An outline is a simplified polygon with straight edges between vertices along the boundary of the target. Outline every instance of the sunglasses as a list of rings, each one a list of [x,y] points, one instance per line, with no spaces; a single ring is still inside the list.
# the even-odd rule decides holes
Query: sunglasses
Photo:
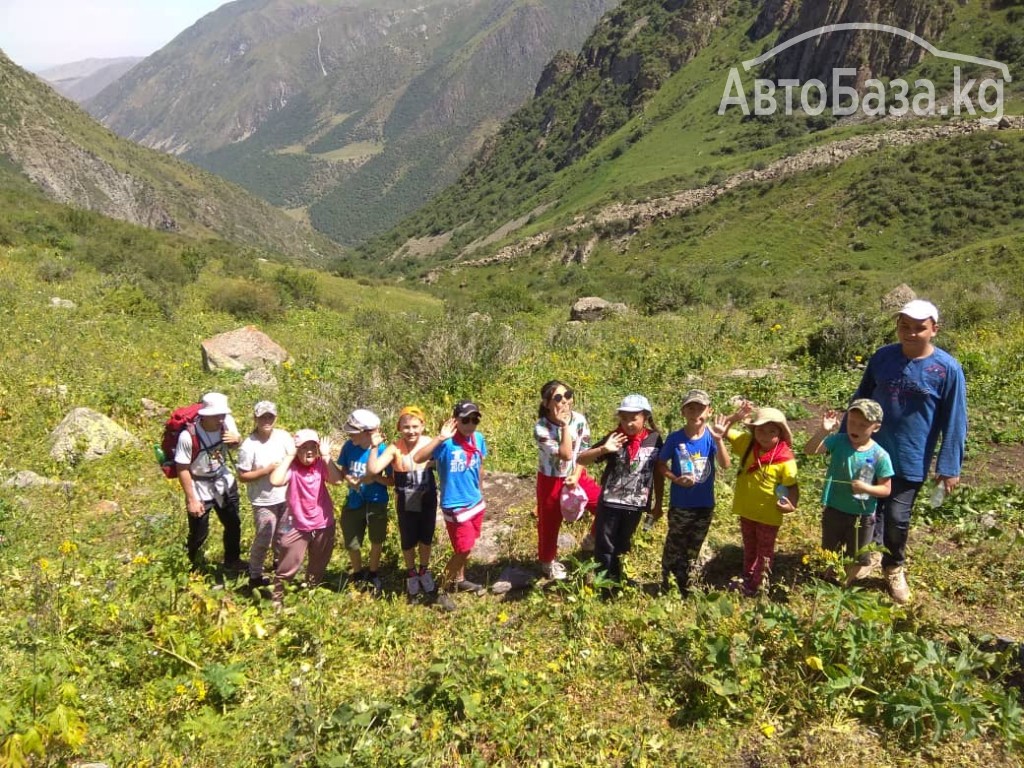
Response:
[[[551,400],[556,403],[560,403],[564,400],[574,400],[574,391],[570,389],[565,391],[564,393],[557,393],[552,396]]]
[[[463,424],[479,424],[481,420],[479,416],[460,417],[460,422]]]

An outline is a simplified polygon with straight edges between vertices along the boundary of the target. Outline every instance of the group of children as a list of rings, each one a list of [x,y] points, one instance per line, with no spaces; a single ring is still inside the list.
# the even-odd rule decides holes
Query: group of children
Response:
[[[776,539],[784,516],[797,510],[800,499],[792,432],[782,411],[741,401],[731,415],[714,417],[710,394],[697,388],[686,393],[681,404],[684,426],[663,439],[655,424],[649,400],[638,393],[625,396],[617,409],[617,427],[592,445],[588,420],[573,408],[575,392],[557,379],[544,384],[534,434],[539,456],[536,491],[538,558],[542,574],[557,581],[569,575],[556,556],[561,523],[589,509],[595,514],[588,537],[601,570],[610,583],[626,583],[622,561],[645,514],[652,523],[664,515],[664,480],[670,483],[667,533],[662,556],[662,579],[666,588],[673,578],[682,594],[690,589],[690,572],[706,538],[713,515],[715,470],[732,466],[730,450],[738,457],[733,508],[740,520],[744,566],[735,586],[748,596],[760,589],[773,565]],[[380,593],[379,564],[388,525],[389,486],[394,488],[408,595],[431,594],[439,587],[429,567],[438,502],[453,549],[442,575],[437,601],[446,611],[455,609],[450,592],[482,592],[484,587],[465,578],[465,564],[480,533],[486,508],[480,487],[487,443],[478,429],[482,413],[473,401],[460,401],[434,438],[424,435],[425,413],[412,405],[399,412],[397,440],[385,446],[377,414],[361,408],[351,412],[343,428],[348,437],[334,460],[331,443],[309,428],[291,435],[276,427],[277,406],[265,400],[254,407],[255,428],[239,447],[237,467],[252,504],[255,532],[248,567],[252,587],[269,585],[262,573],[268,549],[275,550],[274,596],[280,597],[284,583],[295,577],[304,559],[309,584],[321,582],[335,545],[335,515],[327,484],[343,484],[349,488],[340,526],[354,581]],[[955,359],[930,343],[938,328],[938,310],[929,302],[914,300],[899,310],[896,327],[899,342],[876,351],[844,416],[827,410],[803,451],[831,455],[822,497],[822,547],[846,556],[845,584],[851,583],[883,565],[893,599],[902,604],[911,598],[903,568],[910,511],[941,438],[936,479],[946,492],[958,485],[966,431],[966,405],[963,373]],[[224,456],[240,439],[224,394],[205,395],[194,435],[182,432],[175,457],[189,515],[188,553],[195,565],[208,532],[208,513],[213,509],[224,525],[225,566],[240,568],[238,492]],[[360,550],[367,534],[370,540],[369,561],[364,568]],[[594,464],[602,466],[599,482],[585,471]]]
[[[732,461],[726,442],[739,458],[732,509],[739,517],[743,551],[742,575],[734,584],[746,595],[757,592],[773,565],[776,539],[785,514],[796,511],[800,497],[792,434],[783,412],[742,401],[732,415],[714,418],[709,393],[695,388],[684,395],[681,409],[686,424],[663,441],[654,423],[649,401],[639,393],[626,396],[618,406],[618,427],[591,447],[586,417],[572,410],[574,391],[560,380],[544,384],[535,436],[539,454],[537,482],[538,559],[543,573],[555,579],[566,578],[566,568],[555,559],[561,511],[568,520],[578,495],[595,514],[591,537],[596,558],[609,580],[623,582],[621,557],[630,550],[632,537],[646,512],[653,522],[663,515],[663,479],[670,483],[668,526],[662,557],[662,581],[666,588],[673,578],[682,594],[689,590],[691,570],[706,538],[713,513],[715,468],[728,469]],[[958,486],[966,435],[966,386],[959,362],[931,342],[938,331],[938,309],[928,301],[912,300],[896,313],[897,343],[881,347],[870,360],[845,415],[828,410],[803,450],[808,454],[828,453],[830,457],[822,498],[822,549],[843,554],[848,562],[841,580],[847,585],[865,577],[881,564],[894,601],[903,604],[911,598],[904,567],[911,510],[939,446],[935,481],[943,494]],[[599,485],[586,474],[585,465],[604,463]]]
[[[481,491],[482,461],[488,451],[483,435],[477,432],[481,411],[472,401],[459,402],[434,439],[424,436],[425,414],[414,406],[404,408],[398,417],[398,437],[391,445],[383,445],[380,417],[366,409],[353,410],[343,428],[348,438],[335,456],[330,441],[311,429],[300,429],[293,435],[276,427],[277,409],[273,402],[261,401],[254,406],[254,430],[238,447],[237,477],[246,484],[252,508],[255,532],[248,564],[250,587],[257,588],[273,585],[274,598],[280,601],[285,583],[295,578],[305,560],[307,584],[320,584],[334,550],[337,524],[328,484],[347,485],[347,499],[340,514],[343,543],[348,554],[352,581],[378,594],[383,590],[378,568],[388,527],[389,486],[395,488],[397,514],[409,596],[434,593],[439,588],[429,567],[439,495],[435,469],[440,477],[440,503],[454,553],[444,569],[438,603],[448,610],[455,608],[449,591],[482,592],[483,587],[465,579],[464,566],[480,532],[485,509]],[[240,526],[237,484],[226,462],[227,450],[241,442],[225,395],[216,392],[204,395],[195,431],[199,437],[198,451],[189,432],[181,432],[175,457],[189,515],[188,553],[194,567],[201,563],[201,548],[207,536],[209,511],[215,511],[224,526],[225,568],[238,571],[247,566],[240,560]],[[274,557],[274,582],[263,576],[267,553],[272,548]],[[366,537],[370,542],[369,560],[364,568],[361,548]]]

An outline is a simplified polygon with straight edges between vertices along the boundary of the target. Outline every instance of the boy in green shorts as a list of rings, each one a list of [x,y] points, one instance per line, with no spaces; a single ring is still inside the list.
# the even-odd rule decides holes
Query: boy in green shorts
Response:
[[[366,584],[375,596],[380,596],[383,587],[379,574],[380,557],[387,532],[387,513],[389,498],[387,486],[394,483],[390,476],[369,474],[367,468],[370,451],[375,450],[380,454],[387,448],[383,442],[374,449],[372,435],[380,428],[380,418],[367,409],[356,409],[348,417],[344,429],[349,438],[341,449],[337,462],[343,478],[349,489],[346,504],[341,515],[341,525],[344,544],[350,558],[352,581],[357,585]],[[368,570],[363,567],[361,548],[368,530],[370,542]]]
[[[879,430],[883,417],[882,407],[874,400],[862,398],[853,401],[846,413],[846,433],[833,434],[841,424],[840,414],[833,410],[825,411],[819,428],[806,443],[805,454],[829,453],[830,460],[822,496],[822,550],[843,552],[853,562],[846,566],[845,585],[849,584],[870,572],[869,557],[861,551],[873,540],[877,500],[889,496],[894,472],[890,456],[871,436]]]

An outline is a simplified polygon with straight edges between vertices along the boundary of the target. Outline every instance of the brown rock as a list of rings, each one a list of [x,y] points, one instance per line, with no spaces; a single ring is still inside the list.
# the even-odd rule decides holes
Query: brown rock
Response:
[[[205,370],[226,370],[243,371],[253,368],[279,364],[287,361],[290,357],[287,351],[254,326],[249,325],[236,330],[220,334],[202,342],[201,346],[204,366]]]

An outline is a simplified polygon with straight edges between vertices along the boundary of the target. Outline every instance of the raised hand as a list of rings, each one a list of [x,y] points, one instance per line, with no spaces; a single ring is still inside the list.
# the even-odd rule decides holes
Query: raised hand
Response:
[[[620,432],[612,432],[602,446],[603,451],[607,453],[618,453],[621,448],[627,443],[627,436]]]
[[[321,457],[329,460],[332,455],[333,447],[329,438],[325,436],[320,440],[319,449]]]
[[[439,435],[443,440],[451,439],[457,433],[457,420],[454,418],[450,418],[442,424],[439,430]]]
[[[821,425],[824,430],[831,433],[838,429],[841,419],[837,411],[833,409],[828,409],[822,414]]]
[[[715,417],[713,424],[711,424],[709,428],[713,436],[719,439],[723,439],[727,436],[728,430],[732,423],[729,417],[725,415],[719,415]]]

